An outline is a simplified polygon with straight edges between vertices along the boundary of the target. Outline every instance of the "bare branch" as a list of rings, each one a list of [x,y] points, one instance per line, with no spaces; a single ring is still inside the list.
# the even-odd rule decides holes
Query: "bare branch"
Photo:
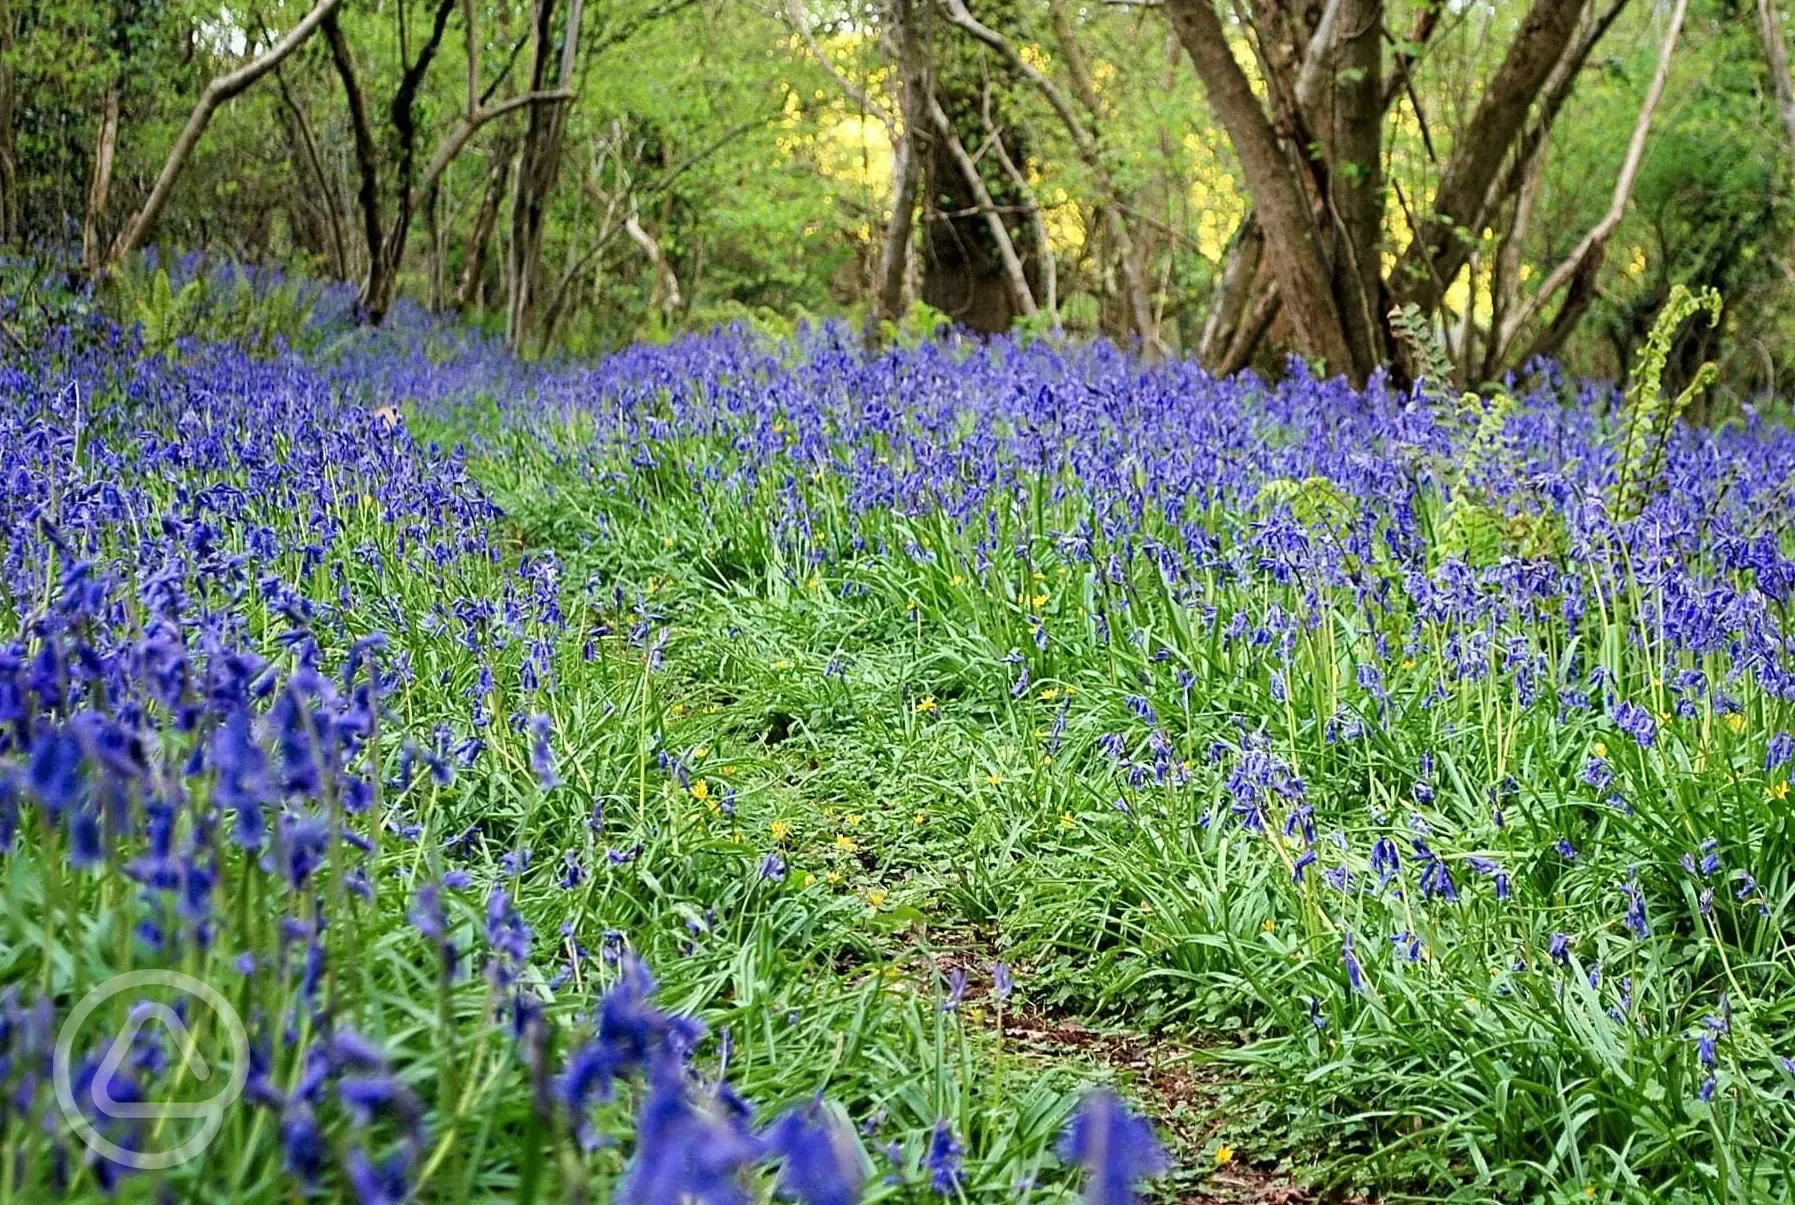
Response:
[[[178,177],[218,107],[248,89],[300,46],[333,14],[343,0],[319,0],[303,19],[275,46],[235,71],[213,78],[206,86],[187,123],[171,149],[143,207],[127,223],[107,256],[107,267],[114,266],[144,241],[159,219],[171,195]]]

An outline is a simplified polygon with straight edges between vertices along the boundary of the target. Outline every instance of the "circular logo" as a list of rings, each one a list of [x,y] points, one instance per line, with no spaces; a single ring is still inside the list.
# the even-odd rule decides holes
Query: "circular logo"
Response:
[[[78,1002],[58,1032],[52,1067],[55,1094],[63,1115],[82,1142],[95,1153],[119,1165],[145,1171],[170,1169],[199,1155],[219,1133],[225,1111],[240,1096],[248,1076],[249,1046],[247,1031],[230,1001],[207,983],[173,970],[140,970],[117,975],[97,985]],[[145,999],[134,1005],[123,1028],[107,1045],[92,1076],[82,1078],[86,1102],[78,1100],[72,1075],[74,1045],[83,1027],[101,1005],[122,992],[158,987],[206,1007],[217,1019],[216,1033],[208,1039],[212,1055],[228,1054],[230,1071],[222,1088],[206,1100],[115,1100],[112,1095],[115,1073],[131,1059],[138,1035],[153,1022],[168,1031],[170,1066],[200,1082],[209,1082],[215,1074],[192,1029],[178,1010],[163,999]],[[131,1150],[116,1143],[97,1130],[91,1115],[118,1121],[199,1121],[198,1130],[167,1151]]]

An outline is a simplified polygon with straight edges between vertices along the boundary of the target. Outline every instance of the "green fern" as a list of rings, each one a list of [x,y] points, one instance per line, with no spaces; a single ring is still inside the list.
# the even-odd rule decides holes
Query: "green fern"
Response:
[[[1661,379],[1678,332],[1688,318],[1705,310],[1711,327],[1719,323],[1722,306],[1721,294],[1710,288],[1694,294],[1680,283],[1674,286],[1633,366],[1631,383],[1623,400],[1613,514],[1622,521],[1638,517],[1658,484],[1669,438],[1689,405],[1710,385],[1718,372],[1712,363],[1703,363],[1687,387],[1672,399],[1664,396]]]
[[[1330,479],[1322,476],[1310,476],[1299,481],[1287,478],[1280,478],[1267,482],[1256,495],[1255,503],[1260,509],[1269,511],[1287,505],[1297,522],[1310,527],[1321,527],[1337,533],[1342,531],[1354,521],[1358,514],[1356,501]]]
[[[1412,304],[1392,309],[1389,316],[1393,332],[1408,349],[1423,392],[1436,400],[1443,400],[1452,386],[1455,375],[1449,354],[1437,336],[1428,318],[1418,306]]]

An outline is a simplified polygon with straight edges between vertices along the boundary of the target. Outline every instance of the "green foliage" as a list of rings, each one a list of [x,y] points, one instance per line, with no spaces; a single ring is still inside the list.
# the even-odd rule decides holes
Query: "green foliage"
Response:
[[[232,273],[223,279],[198,270],[177,289],[166,266],[149,272],[140,262],[119,267],[106,281],[107,299],[115,319],[127,327],[135,325],[149,355],[176,354],[180,341],[233,342],[255,355],[266,356],[285,346],[297,346],[309,333],[316,301],[315,289],[299,281],[267,281]]]
[[[1262,486],[1255,499],[1255,506],[1262,510],[1270,510],[1287,505],[1296,521],[1306,526],[1322,528],[1335,533],[1343,532],[1358,516],[1358,502],[1327,477],[1311,476],[1298,481],[1286,478],[1273,479]]]
[[[1692,401],[1713,381],[1717,371],[1712,363],[1703,363],[1687,386],[1673,398],[1666,395],[1662,386],[1663,373],[1679,331],[1688,318],[1706,311],[1711,326],[1719,323],[1723,301],[1718,292],[1707,288],[1696,294],[1680,283],[1674,286],[1634,363],[1618,424],[1619,443],[1613,506],[1616,517],[1624,520],[1637,517],[1659,482],[1668,438]]]
[[[1431,319],[1413,304],[1392,309],[1390,316],[1392,329],[1401,343],[1407,348],[1416,376],[1432,397],[1443,398],[1456,377],[1448,353],[1436,334]]]

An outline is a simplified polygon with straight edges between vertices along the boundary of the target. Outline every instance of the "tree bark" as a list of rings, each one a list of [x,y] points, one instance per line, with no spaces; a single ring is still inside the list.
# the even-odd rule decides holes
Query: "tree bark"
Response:
[[[888,26],[896,54],[899,80],[900,121],[892,131],[893,151],[892,211],[882,236],[875,297],[874,321],[868,325],[868,340],[876,339],[882,322],[899,323],[905,313],[911,242],[914,234],[914,214],[922,171],[921,142],[925,122],[923,97],[927,87],[926,73],[916,0],[889,0]]]
[[[83,263],[89,275],[97,275],[102,268],[105,251],[101,226],[109,200],[120,117],[119,85],[116,81],[107,88],[104,98],[83,227]]]
[[[1437,308],[1443,291],[1465,264],[1484,201],[1536,99],[1576,32],[1586,0],[1534,0],[1517,36],[1483,94],[1471,120],[1456,141],[1431,207],[1398,265],[1392,288],[1397,304],[1415,303],[1428,312]]]
[[[1383,0],[1343,0],[1339,7],[1338,69],[1333,76],[1332,126],[1326,138],[1330,154],[1328,178],[1339,229],[1339,253],[1334,258],[1334,288],[1351,354],[1354,380],[1362,383],[1385,358],[1382,317],[1388,307],[1379,304],[1382,284],[1381,250],[1384,216],[1384,190],[1382,178],[1382,38]]]
[[[518,164],[512,215],[512,286],[507,315],[507,342],[514,353],[521,353],[528,335],[541,254],[547,202],[558,172],[566,105],[532,106]],[[530,91],[543,92],[552,47],[550,40],[555,0],[539,0],[535,31],[536,41]],[[568,93],[572,84],[584,0],[569,0],[559,66],[558,91]]]
[[[142,244],[161,216],[182,170],[218,107],[248,89],[300,46],[334,13],[343,0],[318,0],[310,12],[273,48],[235,71],[210,80],[169,154],[144,205],[129,221],[113,245],[105,266],[109,269]]]
[[[382,224],[380,208],[379,159],[349,45],[333,15],[324,24],[324,32],[334,67],[344,90],[358,175],[357,202],[361,217],[365,264],[361,293],[362,316],[376,324],[384,319],[384,311],[377,316],[369,311],[368,299],[384,287],[376,278],[384,270],[381,262]]]
[[[1792,151],[1795,152],[1795,87],[1792,87],[1786,45],[1773,0],[1757,0],[1757,11],[1760,34],[1764,47],[1778,112]]]
[[[484,275],[488,245],[497,222],[506,183],[510,175],[513,149],[509,138],[502,138],[492,151],[492,162],[487,174],[481,204],[469,233],[462,269],[454,298],[454,308],[459,312],[465,312],[473,302],[478,285]]]
[[[983,218],[998,255],[1004,284],[1014,311],[1025,317],[1034,317],[1038,312],[1024,269],[1002,217],[974,162],[966,150],[951,121],[937,99],[931,94],[926,100],[938,145],[950,155]]]
[[[1622,220],[1643,160],[1652,120],[1666,86],[1675,49],[1687,11],[1688,0],[1675,0],[1653,78],[1642,105],[1605,214],[1578,244],[1569,256],[1552,270],[1533,297],[1507,317],[1496,337],[1499,361],[1533,315],[1561,289],[1574,281],[1583,280],[1583,288],[1574,290],[1554,322],[1522,359],[1557,349],[1594,293],[1594,282],[1609,239]]]
[[[1331,272],[1322,254],[1312,219],[1309,201],[1284,157],[1275,134],[1246,75],[1235,58],[1210,0],[1165,0],[1172,23],[1241,162],[1267,242],[1267,252],[1274,277],[1303,355],[1322,361],[1329,372],[1353,372],[1354,362],[1331,286]]]
[[[0,0],[0,246],[11,245],[19,236],[20,207],[18,194],[17,165],[14,131],[14,84],[11,66],[15,41],[13,17],[10,0]]]

